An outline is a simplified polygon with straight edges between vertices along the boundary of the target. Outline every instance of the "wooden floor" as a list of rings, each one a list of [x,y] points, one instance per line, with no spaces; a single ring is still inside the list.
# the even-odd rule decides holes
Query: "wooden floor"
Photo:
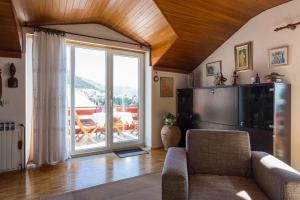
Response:
[[[154,172],[161,171],[166,153],[162,150],[151,150],[150,154],[124,158],[119,158],[112,154],[99,155],[72,159],[64,163],[55,166],[51,166],[28,170],[23,172],[15,172],[3,174],[0,175],[0,200],[16,200],[27,199],[33,200],[38,199],[42,196],[52,195],[89,187],[113,181],[127,178],[149,173]]]

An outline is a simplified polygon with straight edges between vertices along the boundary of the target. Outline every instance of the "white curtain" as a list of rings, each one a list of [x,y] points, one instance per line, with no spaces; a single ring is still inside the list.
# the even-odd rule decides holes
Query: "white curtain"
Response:
[[[33,108],[32,131],[29,160],[32,163],[37,165],[54,164],[64,161],[68,157],[66,133],[67,135],[67,122],[66,75],[66,53],[65,38],[62,34],[39,31],[35,31],[33,38],[33,60],[32,64],[33,70]]]

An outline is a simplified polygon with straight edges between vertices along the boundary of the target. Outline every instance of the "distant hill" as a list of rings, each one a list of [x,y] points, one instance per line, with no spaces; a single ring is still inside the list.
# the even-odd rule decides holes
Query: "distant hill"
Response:
[[[127,87],[118,86],[114,87],[115,91],[114,89],[114,94],[115,94],[119,96],[127,95],[128,96],[137,96],[138,94],[138,90],[135,89],[131,87]]]
[[[100,92],[104,92],[105,90],[105,89],[104,85],[100,84],[90,80],[80,77],[76,76],[75,79],[75,88],[86,89],[92,89],[96,90]],[[131,96],[138,95],[138,93],[137,89],[131,87],[127,87],[117,86],[113,88],[115,89],[114,94],[115,94],[119,96],[122,96],[126,94],[126,95]]]
[[[76,76],[75,79],[75,88],[86,89],[92,89],[96,90],[100,92],[104,92],[104,85],[102,85],[93,81]]]

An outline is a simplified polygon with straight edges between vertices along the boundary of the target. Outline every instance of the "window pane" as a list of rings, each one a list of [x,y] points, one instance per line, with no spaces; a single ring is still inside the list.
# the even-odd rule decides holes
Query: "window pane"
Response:
[[[140,139],[139,138],[139,87],[139,58],[135,57],[129,57],[118,55],[114,55],[113,58],[113,142],[118,143],[136,140]]]
[[[90,148],[102,147],[106,146],[106,128],[105,93],[105,79],[106,75],[105,71],[106,61],[106,52],[102,50],[75,47],[75,52],[75,125],[75,150],[82,150]]]

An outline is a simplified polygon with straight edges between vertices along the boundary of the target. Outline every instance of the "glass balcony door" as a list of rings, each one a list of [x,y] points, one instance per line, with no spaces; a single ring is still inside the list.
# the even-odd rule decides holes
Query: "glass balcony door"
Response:
[[[108,144],[107,139],[108,132],[107,131],[107,77],[107,53],[104,49],[82,46],[71,45],[68,49],[67,54],[67,62],[70,61],[71,68],[70,73],[71,87],[70,91],[71,95],[71,112],[70,110],[71,118],[71,140],[72,154],[78,154],[107,148]]]
[[[119,52],[114,51],[112,55],[112,72],[111,76],[112,80],[112,112],[112,134],[111,136],[112,146],[123,146],[129,144],[138,143],[142,141],[142,129],[141,125],[142,117],[143,89],[143,84],[141,80],[143,79],[143,69],[142,65],[143,57],[139,54],[132,53],[130,54],[119,51]]]
[[[143,144],[143,87],[144,89],[143,81],[144,77],[143,54],[125,51],[74,44],[70,44],[67,49],[67,66],[70,72],[70,82],[69,86],[70,92],[70,109],[69,113],[70,121],[71,145],[71,152],[73,155],[98,151],[104,151]]]

